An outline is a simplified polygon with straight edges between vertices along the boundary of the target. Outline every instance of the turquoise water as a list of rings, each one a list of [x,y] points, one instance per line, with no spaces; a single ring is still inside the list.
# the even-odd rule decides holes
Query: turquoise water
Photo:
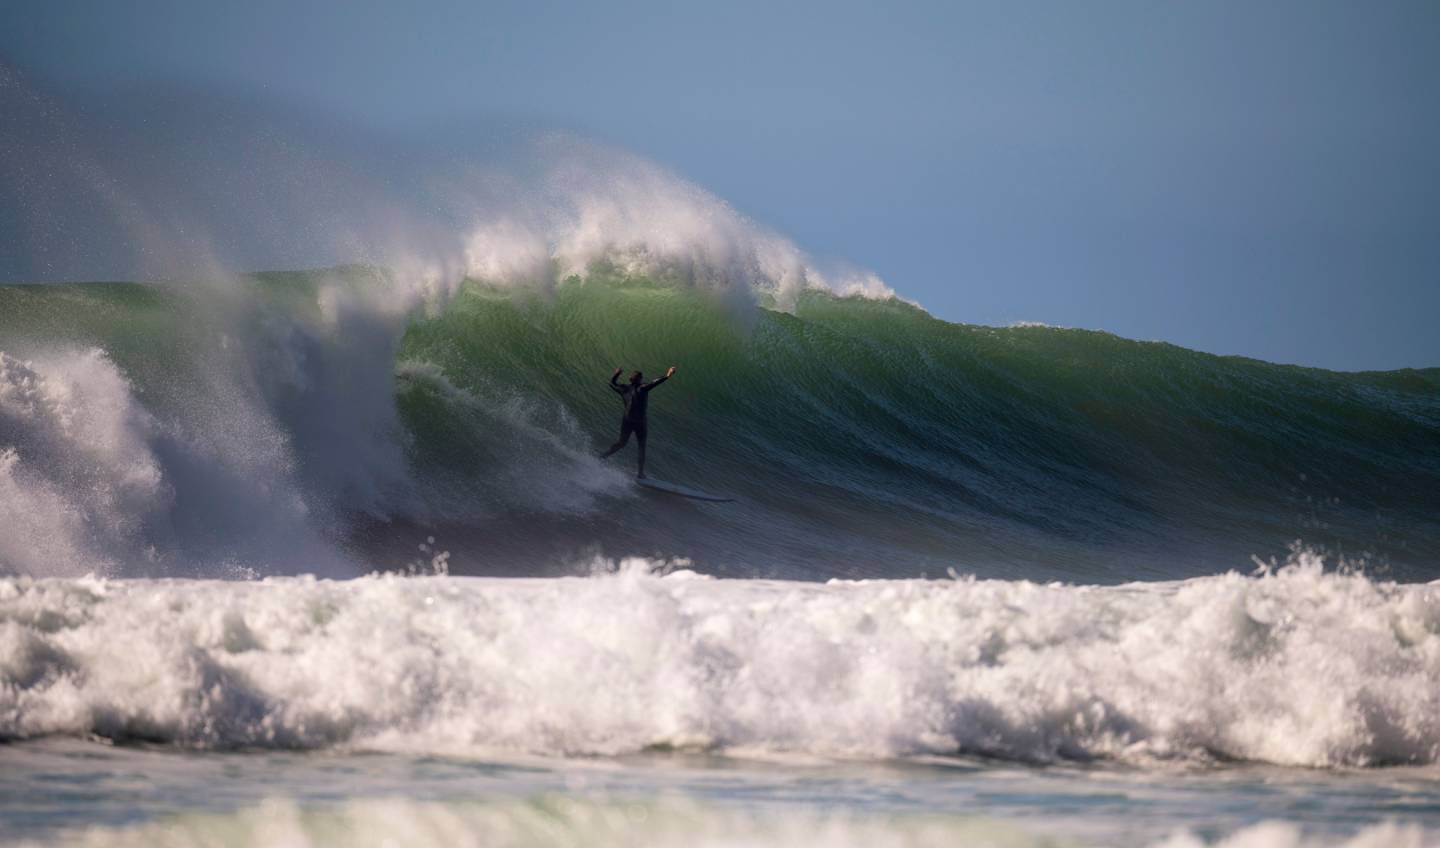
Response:
[[[1434,369],[1348,374],[1216,356],[1089,331],[1036,327],[991,328],[944,323],[905,303],[803,292],[789,311],[734,305],[692,288],[599,275],[542,296],[468,283],[442,305],[397,311],[384,300],[394,282],[378,270],[342,270],[261,276],[225,289],[117,285],[0,288],[0,329],[8,385],[45,396],[49,411],[10,424],[31,454],[31,482],[64,500],[94,475],[93,465],[68,469],[72,446],[60,420],[87,414],[62,387],[84,381],[98,399],[87,450],[128,449],[99,457],[104,482],[117,496],[78,509],[86,527],[67,532],[35,517],[35,535],[74,535],[101,574],[208,574],[221,562],[263,574],[305,571],[340,574],[404,566],[431,536],[457,574],[567,574],[594,555],[683,558],[707,574],[805,579],[965,575],[1100,582],[1194,577],[1286,558],[1295,542],[1386,578],[1433,579],[1440,556],[1440,376]],[[654,396],[651,475],[737,497],[723,510],[642,494],[629,485],[634,447],[603,464],[594,456],[616,436],[619,406],[604,384],[616,365],[659,371],[673,363],[682,370]],[[83,573],[87,568],[63,566],[9,565],[25,573]]]
[[[866,845],[1127,846],[1171,845],[1435,845],[1440,814],[1434,770],[1333,773],[1240,766],[1158,770],[1100,765],[1034,767],[962,758],[871,763],[821,760],[781,762],[661,753],[606,760],[484,759],[330,752],[184,753],[150,747],[100,747],[73,740],[15,745],[0,751],[0,839],[62,844],[553,845]]]

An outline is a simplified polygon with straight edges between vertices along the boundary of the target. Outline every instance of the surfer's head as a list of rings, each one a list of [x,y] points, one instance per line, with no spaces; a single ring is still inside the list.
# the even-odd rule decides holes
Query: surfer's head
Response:
[[[636,370],[631,373],[629,380],[630,384],[637,385],[642,382],[643,376],[642,371]]]

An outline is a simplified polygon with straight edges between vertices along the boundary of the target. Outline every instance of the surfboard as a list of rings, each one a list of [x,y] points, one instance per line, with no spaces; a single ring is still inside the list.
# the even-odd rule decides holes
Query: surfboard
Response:
[[[637,478],[636,483],[644,488],[697,500],[713,502],[734,502],[734,497],[712,494],[700,490],[650,478]]]

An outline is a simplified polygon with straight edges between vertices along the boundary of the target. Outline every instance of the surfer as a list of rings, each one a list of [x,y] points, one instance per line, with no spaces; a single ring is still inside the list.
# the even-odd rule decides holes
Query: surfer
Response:
[[[627,444],[632,433],[636,436],[639,450],[638,477],[644,480],[645,455],[647,431],[647,415],[648,393],[673,375],[677,369],[672,365],[663,376],[649,383],[643,383],[643,373],[638,370],[631,373],[628,384],[621,384],[618,380],[623,368],[616,368],[610,379],[610,387],[620,395],[624,406],[619,440],[610,447],[600,458],[606,458],[620,450]]]

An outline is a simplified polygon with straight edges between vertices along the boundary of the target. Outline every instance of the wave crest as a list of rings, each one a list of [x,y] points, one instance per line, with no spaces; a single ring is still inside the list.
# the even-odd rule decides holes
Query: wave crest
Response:
[[[476,279],[513,285],[540,284],[549,288],[570,277],[584,278],[598,267],[627,276],[657,279],[748,300],[758,293],[771,296],[779,308],[792,309],[800,292],[809,287],[881,299],[894,297],[896,293],[872,272],[825,273],[791,241],[755,223],[706,190],[640,158],[554,135],[537,146],[540,177],[528,183],[491,174],[474,186],[464,204],[474,207],[464,244],[467,273]],[[504,185],[509,201],[496,198],[495,184]]]

